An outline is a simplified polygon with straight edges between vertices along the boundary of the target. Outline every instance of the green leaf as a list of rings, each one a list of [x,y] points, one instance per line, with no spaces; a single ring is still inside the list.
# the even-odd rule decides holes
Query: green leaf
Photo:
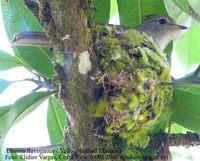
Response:
[[[54,97],[51,96],[49,99],[48,109],[47,114],[47,121],[48,131],[51,143],[52,144],[61,143],[63,141],[64,137],[64,128],[66,124],[66,114],[63,107],[59,101]],[[61,153],[60,150],[55,150],[53,154],[55,157],[56,158],[61,158],[58,156],[65,155]],[[60,161],[64,161],[64,159],[58,159]],[[64,156],[62,157],[64,158]]]
[[[38,92],[32,93],[22,97],[15,102],[14,104],[1,107],[0,108],[0,144],[1,144],[5,136],[10,128],[11,127],[16,123],[32,112],[34,110],[46,99],[54,92],[48,92],[44,91],[46,92]]]
[[[110,10],[110,19],[114,17],[112,16],[116,16],[115,15],[118,11],[118,9],[117,0],[111,0],[110,3],[110,7],[111,5]]]
[[[110,15],[110,0],[94,0],[95,11],[93,15],[94,18],[96,22],[103,23],[108,23]]]
[[[54,70],[52,60],[52,52],[50,52],[49,48],[43,47],[37,47],[23,46],[19,46],[14,48],[15,50],[16,55],[22,62],[28,66],[33,70],[34,70],[40,74],[49,78],[53,78],[54,72]]]
[[[199,102],[200,98],[200,89],[198,95],[197,93],[195,94],[189,91],[190,90],[186,91],[178,89],[179,90],[176,90],[174,98],[174,111],[172,119],[174,122],[188,129],[198,133],[199,135],[200,133],[200,128],[199,124],[200,120],[200,106]]]
[[[186,70],[190,70],[188,69],[194,64],[200,64],[200,53],[199,55],[200,48],[199,43],[200,45],[200,31],[199,33],[200,28],[200,24],[198,24],[196,25],[191,27],[189,30],[182,38],[176,46],[175,51],[176,49],[177,53],[182,65],[183,65]]]
[[[174,2],[170,0],[171,1],[167,0],[164,0],[165,6],[170,17],[171,17],[180,23],[181,22],[182,22],[181,25],[186,19],[186,17],[190,17],[186,14],[184,13],[183,12],[178,6],[176,6]],[[180,21],[180,18],[181,20],[183,16],[184,17],[184,21]]]
[[[173,0],[174,3],[184,12],[189,15],[194,19],[200,22],[200,16],[198,12],[197,13],[198,10],[195,11],[192,6],[188,0],[180,0],[182,1],[178,0]]]
[[[22,31],[38,31],[42,32],[43,30],[42,26],[40,24],[37,19],[21,0],[11,0],[7,2],[5,1],[1,1],[1,6],[4,13],[3,14],[4,23],[7,34],[10,40],[12,38],[15,33]],[[33,70],[44,76],[49,78],[53,78],[54,73],[52,61],[52,53],[48,48],[36,47],[18,46],[14,48],[15,55],[27,66]]]
[[[5,79],[0,79],[0,94],[11,84],[13,83],[11,81],[3,80]]]
[[[15,57],[10,55],[4,51],[0,50],[0,71],[4,71],[10,69],[24,65]]]
[[[11,105],[8,105],[0,107],[0,118],[1,118],[6,115],[8,115],[6,114],[10,111]]]
[[[64,129],[66,122],[66,115],[63,107],[59,101],[54,97],[50,97],[49,100],[47,115],[48,130],[50,138],[51,144],[54,144],[62,142],[64,137]]]
[[[191,87],[187,86],[189,87],[182,87],[178,89],[182,89],[181,90],[195,95],[200,95],[200,86],[198,87]]]
[[[20,31],[43,31],[42,27],[35,16],[34,15],[27,7],[23,2],[22,0],[12,0],[6,1],[8,0],[3,0],[0,2],[1,4],[1,9],[3,12],[2,11],[4,25],[7,33],[8,38],[11,39],[15,33],[19,32]]]
[[[3,145],[4,139],[9,129],[16,123],[22,119],[37,108],[43,101],[49,97],[49,95],[53,94],[55,92],[48,92],[44,91],[46,92],[38,92],[32,93],[22,97],[15,102],[14,104],[1,107],[0,108],[0,154],[0,159],[4,158],[3,156],[5,155],[3,149]]]
[[[191,131],[175,123],[174,122],[171,126],[171,133],[185,133],[189,131]],[[168,130],[167,128],[166,133]]]
[[[165,8],[163,0],[137,0],[139,1],[133,0],[117,0],[119,12],[120,19],[120,23],[121,25],[134,26],[140,25],[145,16],[157,14],[160,15],[167,15],[167,12]]]

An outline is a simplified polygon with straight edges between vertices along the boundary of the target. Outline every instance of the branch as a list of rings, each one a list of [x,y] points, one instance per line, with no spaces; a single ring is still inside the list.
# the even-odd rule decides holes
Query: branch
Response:
[[[38,86],[32,91],[36,91],[42,88],[47,88],[48,90],[52,90],[56,89],[56,86],[53,82],[52,84],[52,80],[48,79],[47,80],[44,76],[43,80],[40,78],[42,77],[37,75],[38,80],[31,78],[24,79],[20,80],[12,81],[12,83],[15,83],[25,81],[30,81],[36,84]]]
[[[196,134],[197,133],[188,132],[185,134],[181,133],[175,134],[170,134],[169,141],[169,146],[195,146],[200,145],[200,135]],[[153,149],[157,149],[159,147],[163,144],[163,141],[166,141],[168,137],[168,133],[163,132],[159,132],[159,133],[154,134],[151,139],[149,146],[149,147]]]
[[[198,134],[190,132],[185,133],[187,134],[180,134],[182,133],[176,134],[171,134],[170,139],[170,146],[195,146],[200,145],[200,136]]]

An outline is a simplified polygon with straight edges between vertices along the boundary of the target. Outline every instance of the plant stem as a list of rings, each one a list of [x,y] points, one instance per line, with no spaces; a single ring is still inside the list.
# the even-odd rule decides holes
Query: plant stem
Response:
[[[188,87],[200,87],[200,84],[194,83],[189,83],[175,82],[160,82],[160,85],[163,86],[175,88]]]

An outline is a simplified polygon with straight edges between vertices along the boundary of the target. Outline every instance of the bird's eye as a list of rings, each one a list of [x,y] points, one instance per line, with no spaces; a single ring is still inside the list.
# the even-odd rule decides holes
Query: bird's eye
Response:
[[[159,23],[162,24],[166,24],[167,22],[167,20],[163,18],[161,18],[160,20],[159,18]]]

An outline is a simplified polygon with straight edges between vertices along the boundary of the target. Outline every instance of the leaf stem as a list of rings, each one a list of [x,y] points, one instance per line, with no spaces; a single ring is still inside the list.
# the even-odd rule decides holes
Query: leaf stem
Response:
[[[200,84],[194,83],[190,83],[176,82],[160,82],[160,85],[163,86],[177,88],[181,87],[179,88],[184,87],[200,87]]]

